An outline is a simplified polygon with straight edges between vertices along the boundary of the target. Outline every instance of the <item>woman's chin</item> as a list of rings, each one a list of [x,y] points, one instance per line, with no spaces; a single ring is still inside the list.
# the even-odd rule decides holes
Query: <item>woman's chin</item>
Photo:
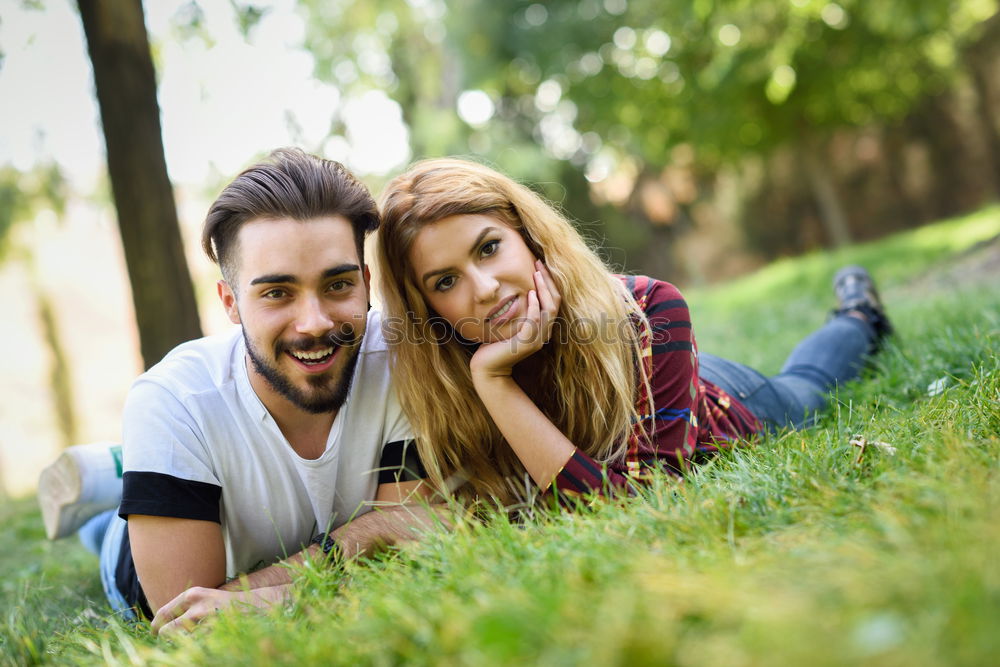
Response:
[[[510,340],[514,337],[516,330],[511,323],[504,323],[486,332],[483,337],[483,343],[486,344],[496,343]]]
[[[464,332],[459,331],[459,335],[467,342],[486,345],[509,340],[515,337],[520,323],[515,321],[505,321],[498,324],[483,328],[477,326],[475,331],[471,331],[467,330]]]

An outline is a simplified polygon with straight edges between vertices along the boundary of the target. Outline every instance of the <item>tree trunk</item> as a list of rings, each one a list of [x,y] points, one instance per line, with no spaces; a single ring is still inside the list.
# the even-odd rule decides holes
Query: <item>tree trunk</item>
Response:
[[[657,179],[659,175],[647,163],[636,177],[626,208],[625,213],[632,224],[640,227],[645,237],[642,246],[627,257],[624,269],[625,273],[655,276],[673,276],[676,280],[680,273],[677,269],[672,251],[676,244],[676,230],[670,226],[653,224],[649,219],[642,204],[640,194],[643,183],[648,180]]]
[[[64,448],[79,443],[78,430],[72,384],[69,367],[52,302],[45,290],[38,284],[36,279],[32,276],[32,287],[36,300],[39,320],[46,345],[49,349],[51,356],[49,379],[49,384],[60,437]]]
[[[147,368],[159,361],[165,353],[181,342],[202,336],[194,292],[184,254],[172,189],[167,173],[163,149],[155,77],[140,0],[78,0],[93,69],[107,150],[107,161],[130,280],[144,363]]]
[[[904,128],[898,125],[885,127],[881,144],[885,154],[887,178],[890,190],[887,202],[895,211],[902,222],[903,228],[911,228],[922,222],[926,221],[927,215],[923,212],[919,202],[914,200],[905,183],[904,176],[906,169],[906,157],[905,153],[907,142]]]
[[[851,243],[852,237],[840,198],[836,191],[830,171],[823,160],[823,156],[814,143],[806,142],[801,153],[806,176],[819,210],[819,216],[829,240],[834,247],[842,247]]]
[[[930,159],[933,170],[932,188],[934,193],[932,212],[936,218],[962,214],[982,205],[991,188],[980,148],[974,142],[982,140],[982,136],[971,137],[959,109],[959,86],[965,83],[960,81],[950,92],[932,95],[925,99],[916,115],[916,129],[923,137],[930,153]]]
[[[967,50],[966,58],[977,97],[977,109],[990,164],[995,195],[1000,195],[1000,80],[1000,45],[1000,11],[983,23],[983,35]]]

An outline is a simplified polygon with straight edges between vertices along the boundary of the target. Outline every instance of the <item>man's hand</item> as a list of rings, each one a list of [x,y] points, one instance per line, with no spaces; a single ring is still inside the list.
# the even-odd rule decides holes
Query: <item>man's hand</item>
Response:
[[[190,632],[203,620],[219,611],[230,607],[243,611],[269,607],[288,598],[290,587],[286,585],[257,589],[250,591],[225,591],[213,588],[193,587],[186,590],[158,610],[151,624],[152,635],[168,638],[184,632]]]
[[[307,551],[312,557],[319,557],[318,547],[313,546],[287,560],[251,574],[242,576],[227,583],[222,588],[192,587],[184,591],[158,610],[151,624],[151,633],[165,637],[192,631],[201,621],[222,609],[233,607],[243,611],[268,607],[289,598],[291,574],[288,564],[301,563]],[[424,531],[439,526],[448,527],[450,523],[448,509],[444,506],[400,505],[369,512],[337,529],[333,534],[346,558],[351,559],[370,555],[381,547],[413,540]],[[273,584],[261,587],[266,582]]]

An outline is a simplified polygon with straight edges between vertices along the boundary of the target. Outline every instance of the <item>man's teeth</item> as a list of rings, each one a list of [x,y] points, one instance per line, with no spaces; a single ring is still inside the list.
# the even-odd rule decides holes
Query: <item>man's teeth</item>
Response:
[[[307,352],[305,351],[294,351],[290,353],[299,360],[319,360],[333,353],[334,349],[333,347],[328,347],[320,350]]]
[[[492,320],[502,316],[513,306],[513,299],[488,319]]]

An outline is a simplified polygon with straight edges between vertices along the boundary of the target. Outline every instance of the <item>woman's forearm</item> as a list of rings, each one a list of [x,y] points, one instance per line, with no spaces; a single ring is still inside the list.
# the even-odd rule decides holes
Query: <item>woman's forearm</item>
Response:
[[[533,480],[543,491],[547,489],[577,449],[544,414],[510,376],[491,376],[473,373],[473,383],[480,398],[502,434]]]

